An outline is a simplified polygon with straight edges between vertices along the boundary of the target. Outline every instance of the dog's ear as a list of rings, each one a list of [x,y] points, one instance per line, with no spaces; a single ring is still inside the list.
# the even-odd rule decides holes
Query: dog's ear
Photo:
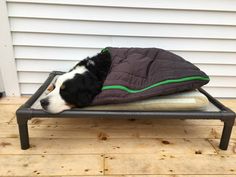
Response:
[[[110,69],[111,63],[111,57],[109,52],[101,52],[103,53],[99,53],[96,55],[91,57],[87,57],[87,58],[79,62],[74,68],[78,66],[83,66],[87,68],[90,72],[94,73],[94,75],[96,75],[99,80],[104,81],[104,80],[108,73]]]
[[[102,83],[98,81],[98,80],[95,76],[88,72],[81,75],[82,74],[76,74],[74,78],[67,81],[63,83],[63,89],[60,89],[60,94],[64,100],[68,103],[75,105],[78,107],[83,107],[87,106],[91,104],[95,96],[100,92],[102,85]]]
[[[95,96],[100,92],[102,85],[102,84],[94,75],[90,73],[87,73],[83,75],[79,75],[79,79],[80,81],[78,83],[77,98],[76,102],[77,101],[76,105],[79,107],[82,107],[87,106],[91,104]]]
[[[83,107],[88,106],[92,103],[94,96],[91,92],[85,91],[81,91],[81,92],[77,94],[76,101],[75,105],[80,108]]]

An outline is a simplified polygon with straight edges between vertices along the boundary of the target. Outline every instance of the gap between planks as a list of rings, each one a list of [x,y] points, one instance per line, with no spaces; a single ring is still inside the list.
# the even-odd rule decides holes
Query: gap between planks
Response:
[[[135,153],[144,154],[150,154],[154,153],[161,154],[216,154],[216,150],[207,139],[150,139],[109,139],[105,140],[91,139],[57,139],[51,138],[47,139],[37,138],[31,138],[31,148],[23,152],[19,147],[19,140],[15,138],[0,138],[0,154],[131,154]]]
[[[134,175],[161,174],[165,175],[172,174],[209,174],[213,175],[226,174],[236,175],[235,164],[235,156],[225,155],[206,154],[196,155],[182,155],[176,154],[172,155],[150,154],[117,154],[101,155],[61,155],[56,155],[1,155],[0,162],[0,175],[5,176],[17,176],[17,174],[21,174],[23,176],[46,175],[78,175],[76,174],[85,175],[102,175],[104,169],[105,175]],[[103,158],[105,158],[105,164],[103,167]]]
[[[139,174],[164,174],[162,175],[169,174],[200,174],[198,175],[205,174],[230,174],[235,175],[236,171],[235,164],[236,160],[235,156],[229,155],[185,155],[181,155],[177,154],[173,155],[148,154],[142,155],[144,154],[112,154],[105,157],[106,161],[105,166],[105,174],[109,175],[132,174],[136,175]]]
[[[35,137],[46,138],[97,138],[101,139],[104,138],[108,139],[117,138],[173,138],[201,138],[220,139],[222,131],[222,126],[173,126],[175,125],[169,126],[165,126],[161,125],[157,127],[153,128],[131,128],[115,129],[107,127],[108,128],[95,128],[97,127],[89,128],[83,128],[79,126],[74,125],[53,125],[55,126],[49,125],[29,125],[29,130],[30,134],[29,134],[31,138]],[[17,125],[10,125],[0,124],[1,133],[0,136],[1,137],[15,138],[18,137],[18,129]],[[236,138],[236,130],[234,127],[231,138]]]
[[[59,154],[55,155],[0,155],[0,176],[18,176],[19,174],[22,176],[38,176],[45,175],[43,176],[64,175],[78,175],[76,174],[85,175],[99,175],[103,174],[103,164],[102,162],[104,157],[100,155],[62,155]]]

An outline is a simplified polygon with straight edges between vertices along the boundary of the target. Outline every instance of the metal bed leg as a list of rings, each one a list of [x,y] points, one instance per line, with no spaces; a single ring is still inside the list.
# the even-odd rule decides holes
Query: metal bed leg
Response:
[[[227,150],[231,134],[232,129],[234,124],[235,117],[231,117],[233,118],[227,118],[223,120],[224,122],[223,132],[222,132],[219,148],[222,150]]]
[[[28,123],[27,125],[29,118],[30,120],[30,117],[25,115],[17,115],[17,120],[19,131],[20,139],[21,149],[24,150],[28,149],[30,147],[29,142],[28,127]]]

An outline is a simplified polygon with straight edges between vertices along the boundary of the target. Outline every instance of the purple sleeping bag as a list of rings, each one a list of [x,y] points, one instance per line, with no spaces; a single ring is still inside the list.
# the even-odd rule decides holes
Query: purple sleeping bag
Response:
[[[209,77],[202,71],[194,65],[177,55],[165,50],[157,48],[119,48],[107,47],[101,51],[104,52],[109,52],[111,56],[112,62],[110,70],[103,85],[102,92],[96,96],[92,104],[94,105],[122,103],[146,99],[154,96],[171,94],[184,91],[197,89],[209,82]]]

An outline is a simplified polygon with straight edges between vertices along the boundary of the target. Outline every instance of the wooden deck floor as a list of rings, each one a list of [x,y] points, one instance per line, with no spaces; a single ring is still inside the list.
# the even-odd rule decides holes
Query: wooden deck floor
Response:
[[[236,128],[233,129],[232,137],[228,151],[223,151],[219,150],[218,145],[222,129],[222,125],[221,121],[211,120],[202,121],[198,120],[174,120],[170,121],[150,119],[68,119],[40,119],[36,118],[31,120],[29,125],[31,148],[25,151],[20,150],[17,126],[14,113],[18,106],[24,102],[26,98],[8,98],[0,99],[0,176],[90,176],[129,177],[141,177],[145,176],[156,177],[208,177],[216,176],[220,177],[229,176],[236,176]],[[236,100],[220,100],[224,103],[236,111]]]

